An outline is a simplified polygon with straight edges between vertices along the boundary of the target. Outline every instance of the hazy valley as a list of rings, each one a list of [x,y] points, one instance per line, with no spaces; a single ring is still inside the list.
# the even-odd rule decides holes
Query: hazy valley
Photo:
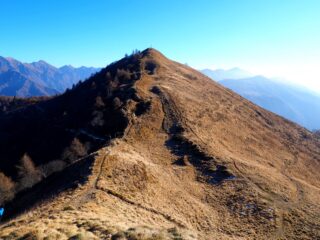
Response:
[[[320,94],[298,85],[278,80],[269,79],[263,76],[256,76],[246,71],[236,68],[228,70],[219,69],[214,71],[208,69],[200,71],[215,80],[220,84],[230,89],[239,94],[243,97],[264,108],[286,118],[299,124],[311,130],[320,129]]]

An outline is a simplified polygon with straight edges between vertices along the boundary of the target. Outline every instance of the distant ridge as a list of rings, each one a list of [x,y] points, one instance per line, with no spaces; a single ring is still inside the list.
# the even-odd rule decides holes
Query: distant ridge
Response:
[[[8,57],[6,58],[0,56],[0,95],[7,96],[29,97],[40,96],[48,96],[64,92],[68,88],[82,80],[84,80],[101,69],[100,68],[84,67],[75,68],[70,65],[68,65],[58,68],[53,66],[42,60],[30,63],[23,63],[13,58]]]
[[[222,85],[241,95],[241,96],[266,109],[297,123],[309,129],[309,130],[320,129],[320,96],[305,88],[292,84],[278,80],[274,80],[263,76],[257,76],[243,77],[247,71],[236,68],[229,70],[203,70],[202,73],[217,81]]]
[[[205,69],[201,70],[201,72],[211,78],[216,81],[220,81],[226,79],[237,79],[250,77],[254,76],[253,74],[245,70],[235,67],[236,68],[228,69],[229,70],[221,69],[212,70],[210,69]]]

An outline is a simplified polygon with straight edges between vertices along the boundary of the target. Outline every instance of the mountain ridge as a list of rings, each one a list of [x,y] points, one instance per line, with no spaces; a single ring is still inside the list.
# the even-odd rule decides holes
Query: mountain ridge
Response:
[[[0,237],[36,237],[40,238],[51,237],[66,239],[81,237],[87,239],[279,239],[314,239],[320,231],[318,200],[319,196],[320,142],[313,134],[298,125],[259,107],[187,66],[170,60],[154,49],[148,49],[115,62],[65,94],[12,113],[0,117],[0,148],[0,153],[8,158],[12,149],[6,147],[9,135],[12,140],[20,139],[28,131],[33,133],[34,142],[26,146],[18,141],[20,155],[27,151],[38,167],[44,160],[53,161],[59,154],[51,158],[40,151],[48,144],[44,139],[51,139],[51,133],[59,134],[57,142],[63,146],[55,151],[60,153],[69,142],[61,143],[62,136],[72,139],[77,136],[82,143],[104,140],[63,170],[50,176],[24,193],[7,205],[9,209],[21,209],[21,214],[0,226]],[[52,119],[39,133],[31,123],[40,117],[39,122],[43,119]],[[14,136],[8,127],[14,120],[19,123]],[[37,197],[43,193],[48,197],[39,203]],[[15,168],[5,170],[3,165],[0,169],[7,175]],[[43,144],[39,150],[37,139]],[[7,162],[18,161],[18,156]],[[22,123],[19,116],[26,116]]]
[[[271,79],[261,75],[252,76],[243,78],[239,76],[234,78],[226,78],[229,76],[222,74],[217,82],[237,93],[256,104],[264,108],[301,125],[312,131],[312,130],[320,128],[320,98],[319,94],[305,87],[293,84],[280,80]],[[201,71],[206,75],[214,79],[214,76]]]
[[[83,67],[75,68],[71,66],[64,66],[57,68],[42,60],[30,63],[23,63],[13,58],[8,58],[0,57],[0,77],[2,74],[2,81],[0,95],[11,96],[25,97],[44,96],[48,96],[63,92],[68,88],[70,88],[81,80],[83,80],[89,77],[96,72],[100,70],[99,68]],[[9,74],[14,72],[19,73],[25,80],[26,84],[31,83],[33,87],[33,91],[28,92],[28,91],[20,89],[15,85],[14,76]],[[5,81],[5,77],[11,80],[10,85]]]
[[[227,69],[228,70],[222,69],[214,69],[216,70],[207,69],[199,70],[203,73],[209,77],[216,81],[219,81],[227,79],[237,79],[251,77],[255,75],[247,71],[237,67],[233,67],[235,68]]]

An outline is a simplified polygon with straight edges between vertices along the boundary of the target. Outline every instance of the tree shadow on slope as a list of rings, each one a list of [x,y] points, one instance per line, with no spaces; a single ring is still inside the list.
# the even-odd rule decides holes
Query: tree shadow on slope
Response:
[[[171,153],[177,156],[177,160],[173,163],[180,166],[194,166],[205,178],[209,183],[214,184],[218,184],[225,180],[230,180],[236,177],[230,173],[226,167],[222,165],[216,164],[216,160],[213,158],[208,156],[195,145],[181,136],[175,135],[168,140],[167,140],[165,144],[168,149],[170,149]]]
[[[184,137],[183,134],[184,130],[176,120],[167,122],[170,125],[169,130],[170,138],[165,142],[166,148],[170,149],[171,153],[177,156],[177,160],[173,163],[181,166],[193,166],[202,174],[198,176],[199,180],[204,177],[206,181],[212,184],[218,184],[225,180],[230,180],[235,178],[235,176],[231,174],[225,166],[217,164],[215,158],[209,156],[196,145]]]
[[[32,209],[44,202],[49,201],[54,198],[58,194],[69,189],[73,189],[87,182],[88,178],[92,172],[92,168],[95,158],[95,154],[92,154],[76,162],[63,170],[63,171],[55,173],[46,178],[42,181],[31,188],[27,190],[20,192],[12,201],[8,203],[4,206],[6,213],[2,220],[5,221],[9,220],[15,217],[24,212]]]
[[[163,130],[166,131],[170,138],[165,142],[165,146],[177,157],[177,160],[173,163],[182,166],[194,166],[198,171],[200,173],[198,177],[200,181],[203,177],[206,181],[212,184],[218,184],[225,180],[229,180],[235,178],[235,175],[231,174],[225,166],[217,164],[217,160],[210,156],[209,156],[196,145],[184,137],[182,133],[186,130],[181,126],[181,117],[179,111],[175,105],[172,101],[169,95],[163,92],[159,87],[155,86],[151,90],[154,94],[158,95],[161,101],[165,115],[162,125]]]

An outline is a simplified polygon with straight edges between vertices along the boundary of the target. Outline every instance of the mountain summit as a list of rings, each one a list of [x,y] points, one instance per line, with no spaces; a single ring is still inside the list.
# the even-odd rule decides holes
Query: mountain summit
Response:
[[[2,157],[0,171],[15,183],[6,189],[16,188],[16,197],[8,196],[5,207],[6,215],[0,229],[0,238],[45,239],[228,239],[316,239],[320,232],[320,188],[320,141],[314,134],[295,124],[255,105],[191,68],[168,59],[155,49],[148,49],[142,52],[137,52],[112,64],[66,93],[48,100],[39,100],[34,103],[0,115],[0,153]],[[25,185],[26,181],[20,181],[23,176],[30,185]]]

